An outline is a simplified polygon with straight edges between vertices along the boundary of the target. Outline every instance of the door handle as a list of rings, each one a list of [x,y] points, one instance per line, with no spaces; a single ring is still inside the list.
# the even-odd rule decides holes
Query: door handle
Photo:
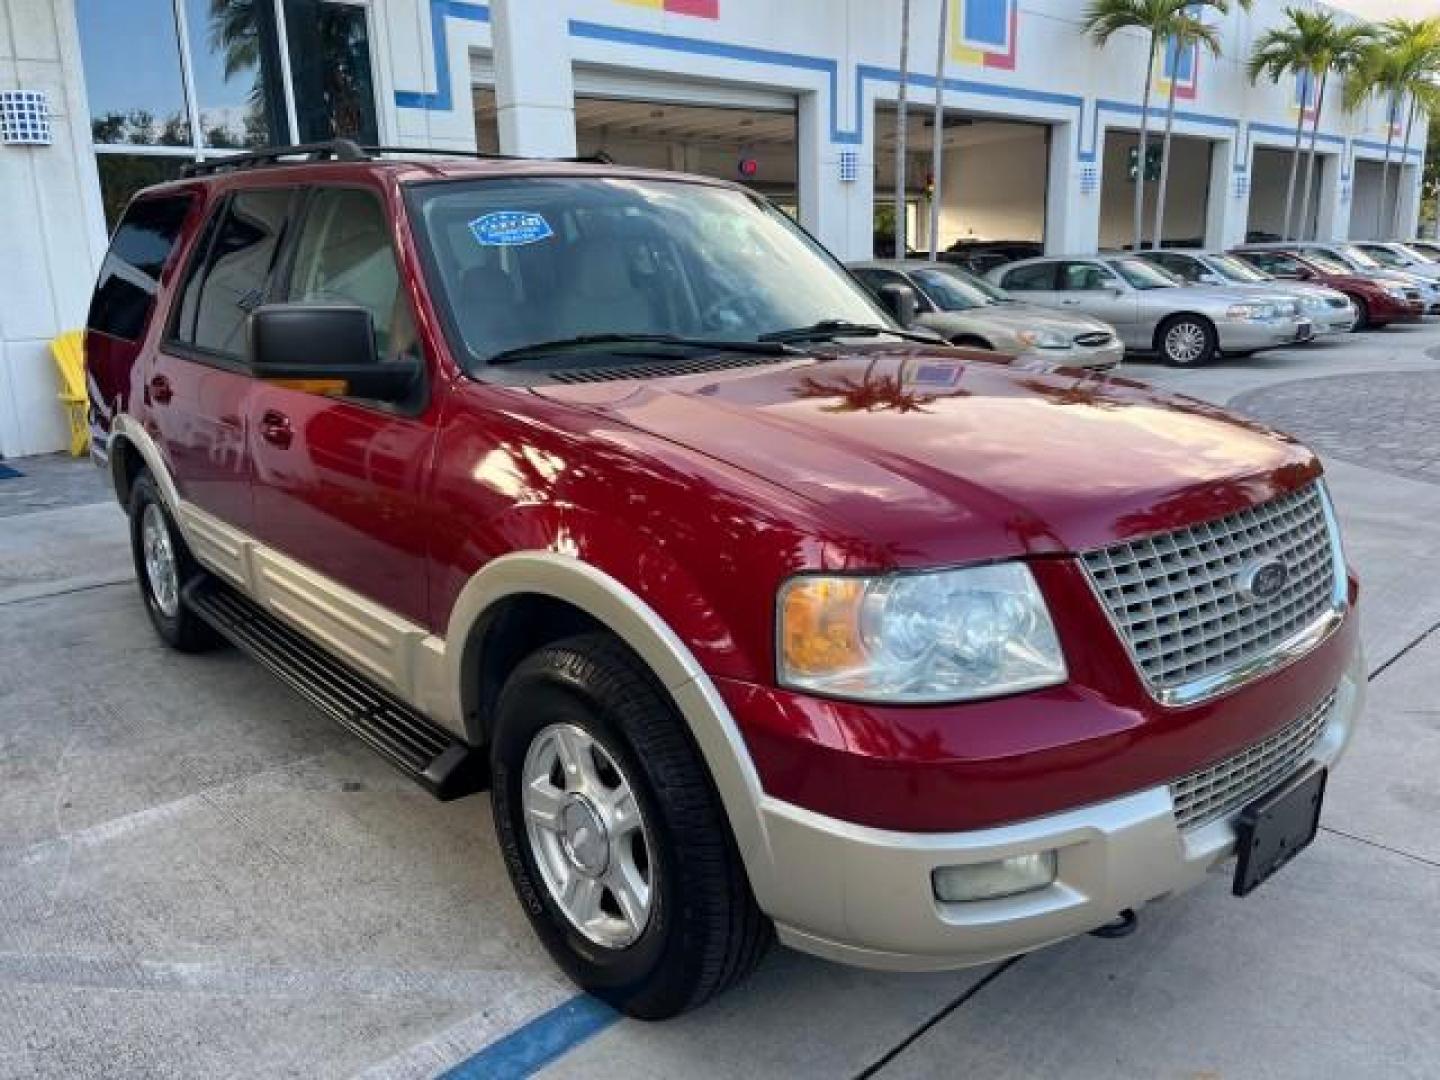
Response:
[[[150,398],[152,402],[163,405],[169,402],[173,396],[173,390],[167,377],[163,375],[155,375],[148,384]]]
[[[268,443],[283,449],[290,446],[293,436],[293,430],[289,418],[280,412],[273,410],[268,410],[262,415],[259,427],[261,438]]]

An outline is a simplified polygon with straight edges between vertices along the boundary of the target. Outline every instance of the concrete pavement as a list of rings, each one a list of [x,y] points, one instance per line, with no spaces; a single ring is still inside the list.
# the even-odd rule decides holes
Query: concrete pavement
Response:
[[[60,499],[0,480],[0,1048],[0,1076],[428,1076],[460,1062],[573,995],[529,933],[497,856],[485,799],[437,804],[239,655],[176,656],[153,639],[133,586],[121,512],[75,479]],[[1440,484],[1349,452],[1329,466],[1351,556],[1364,574],[1363,629],[1375,678],[1368,720],[1331,785],[1323,835],[1312,850],[1244,903],[1229,897],[1227,877],[1144,912],[1138,933],[1123,941],[1073,940],[999,968],[926,976],[878,975],[775,951],[754,979],[700,1012],[663,1025],[619,1021],[552,1062],[549,1076],[982,1076],[1435,1076],[1440,1066],[1440,946],[1440,700],[1431,692],[1440,664]],[[1297,379],[1440,370],[1440,328],[1394,330],[1185,372],[1138,365],[1129,372],[1219,402],[1238,397],[1268,422],[1310,423],[1315,397]],[[1378,421],[1370,415],[1331,435],[1354,442]]]

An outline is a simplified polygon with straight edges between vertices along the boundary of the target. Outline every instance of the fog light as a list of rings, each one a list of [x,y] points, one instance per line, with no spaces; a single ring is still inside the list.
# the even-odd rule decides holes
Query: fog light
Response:
[[[937,899],[943,902],[961,902],[1006,897],[1046,887],[1056,879],[1056,854],[1054,850],[1040,852],[977,864],[941,867],[932,872],[933,889]]]

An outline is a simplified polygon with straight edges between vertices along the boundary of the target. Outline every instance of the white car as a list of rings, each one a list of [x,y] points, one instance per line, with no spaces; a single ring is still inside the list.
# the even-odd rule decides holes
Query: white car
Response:
[[[1397,270],[1433,280],[1440,279],[1440,263],[1426,257],[1399,242],[1365,241],[1356,241],[1354,245],[1388,269]]]
[[[1357,325],[1358,311],[1345,293],[1324,286],[1293,281],[1283,281],[1226,252],[1172,250],[1141,251],[1140,255],[1190,284],[1256,287],[1298,298],[1302,315],[1310,318],[1316,335],[1348,333]]]

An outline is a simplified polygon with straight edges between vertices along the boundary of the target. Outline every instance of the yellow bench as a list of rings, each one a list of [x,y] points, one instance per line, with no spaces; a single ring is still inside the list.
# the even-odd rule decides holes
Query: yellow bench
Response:
[[[83,330],[71,330],[61,334],[51,342],[51,350],[60,374],[61,389],[58,396],[66,411],[70,429],[70,454],[80,456],[87,452],[89,441],[88,402],[85,369]]]

